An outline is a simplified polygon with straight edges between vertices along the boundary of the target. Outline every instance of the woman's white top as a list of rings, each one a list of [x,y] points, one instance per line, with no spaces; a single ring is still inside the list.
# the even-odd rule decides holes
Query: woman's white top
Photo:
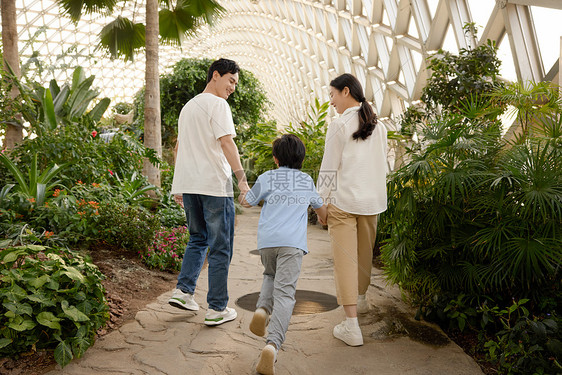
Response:
[[[324,154],[317,184],[317,188],[320,195],[325,201],[348,213],[360,215],[372,215],[384,212],[387,208],[386,176],[387,172],[387,131],[383,124],[377,123],[373,132],[367,139],[354,140],[352,134],[359,128],[359,116],[358,111],[360,107],[356,106],[347,109],[339,118],[332,121],[327,130]]]

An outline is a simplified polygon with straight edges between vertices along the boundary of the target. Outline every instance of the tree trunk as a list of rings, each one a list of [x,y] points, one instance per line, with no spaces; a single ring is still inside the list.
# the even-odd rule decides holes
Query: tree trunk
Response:
[[[161,128],[160,107],[160,97],[158,59],[159,14],[158,13],[158,0],[147,0],[146,7],[146,63],[145,82],[146,86],[145,97],[145,113],[144,136],[144,143],[147,148],[154,149],[161,158],[162,154]],[[143,174],[148,177],[149,182],[160,187],[160,169],[144,159]]]
[[[20,78],[21,74],[19,62],[17,25],[16,20],[16,7],[15,0],[1,0],[2,39],[4,63],[4,68],[7,70],[5,63],[8,63],[18,78]],[[22,126],[7,125],[3,147],[7,149],[12,149],[16,143],[21,142],[23,138]],[[19,94],[18,87],[14,85],[10,93],[12,99],[16,98]]]

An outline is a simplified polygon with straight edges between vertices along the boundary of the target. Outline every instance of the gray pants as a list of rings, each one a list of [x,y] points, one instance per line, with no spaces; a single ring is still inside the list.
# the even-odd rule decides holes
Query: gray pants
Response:
[[[295,298],[296,286],[300,272],[304,253],[301,249],[289,247],[260,248],[261,259],[265,269],[263,282],[256,308],[263,308],[270,314],[270,319],[268,330],[267,343],[273,343],[279,350],[284,341],[295,303]]]

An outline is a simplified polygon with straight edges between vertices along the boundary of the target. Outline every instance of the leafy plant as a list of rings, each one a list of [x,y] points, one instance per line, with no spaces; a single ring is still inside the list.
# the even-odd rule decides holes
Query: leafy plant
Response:
[[[5,312],[0,317],[0,354],[11,355],[37,348],[54,349],[55,360],[63,367],[73,358],[79,358],[93,344],[96,331],[104,325],[109,317],[103,287],[100,281],[103,276],[96,267],[77,253],[65,249],[51,248],[35,245],[9,248],[0,251],[0,296]]]
[[[103,244],[116,247],[116,248],[130,250],[137,252],[145,251],[152,243],[155,233],[160,227],[160,221],[157,217],[145,209],[137,206],[130,206],[126,204],[113,201],[110,201],[99,207],[99,222],[98,220],[99,239]]]
[[[185,225],[186,219],[184,210],[179,204],[175,202],[173,195],[168,193],[164,193],[160,200],[160,205],[158,211],[158,216],[160,220],[162,226],[166,228],[173,228]]]
[[[139,176],[135,171],[133,174],[122,179],[117,175],[114,176],[118,182],[117,186],[119,187],[120,193],[129,204],[137,205],[142,204],[149,204],[153,199],[146,195],[147,192],[156,190],[158,188],[152,184],[148,184],[146,180],[143,176]]]
[[[64,166],[53,165],[42,173],[37,169],[37,154],[34,154],[26,176],[20,170],[4,153],[0,153],[0,161],[8,168],[16,182],[16,189],[23,194],[27,199],[32,200],[39,206],[44,203],[46,197],[54,187],[58,185],[61,181],[57,180],[52,180],[63,170]],[[8,184],[2,190],[2,198],[6,196],[12,185]]]
[[[446,110],[455,112],[460,104],[467,101],[473,93],[484,94],[489,93],[504,86],[498,79],[501,63],[497,56],[497,48],[495,41],[490,40],[474,48],[461,48],[458,55],[440,49],[437,53],[429,58],[428,65],[431,75],[427,85],[423,88],[422,100],[426,105],[433,109],[439,106]],[[476,36],[474,25],[468,24],[464,28],[467,35]]]
[[[562,373],[562,319],[555,314],[537,317],[533,317],[529,311],[524,305],[530,301],[525,298],[514,302],[511,306],[501,309],[497,306],[491,308],[483,304],[482,311],[486,318],[484,326],[491,322],[499,322],[501,326],[499,332],[494,329],[492,335],[488,335],[484,347],[490,360],[498,363],[501,373],[512,374],[555,374]]]

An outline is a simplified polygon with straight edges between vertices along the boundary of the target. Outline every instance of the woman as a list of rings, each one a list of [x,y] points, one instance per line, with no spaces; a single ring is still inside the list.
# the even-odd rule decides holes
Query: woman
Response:
[[[334,261],[334,273],[338,303],[344,307],[346,320],[334,327],[333,335],[351,346],[359,346],[363,344],[363,339],[357,319],[357,313],[366,313],[369,307],[365,295],[370,282],[373,249],[376,235],[377,215],[387,209],[386,178],[387,131],[383,125],[377,125],[377,118],[370,104],[366,102],[361,84],[352,74],[343,74],[330,82],[330,91],[331,103],[341,116],[330,124],[327,132],[324,154],[318,181],[318,191],[328,204],[328,225]]]

